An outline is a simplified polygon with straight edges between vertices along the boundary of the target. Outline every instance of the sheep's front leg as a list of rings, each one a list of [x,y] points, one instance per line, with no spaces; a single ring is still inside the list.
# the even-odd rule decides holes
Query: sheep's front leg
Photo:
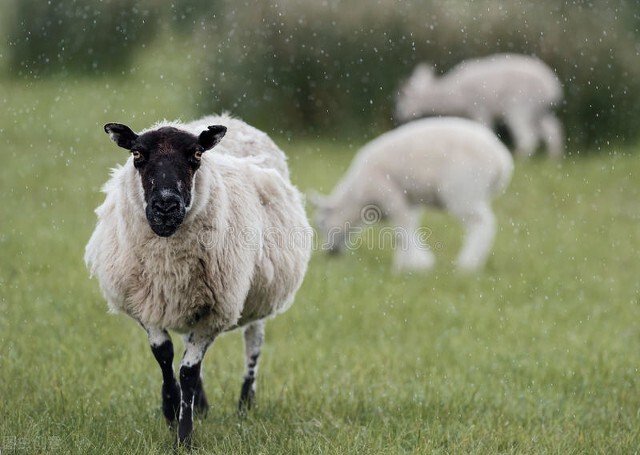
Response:
[[[162,410],[167,423],[171,426],[177,421],[180,402],[180,389],[174,375],[173,368],[174,349],[171,339],[167,331],[153,327],[151,328],[145,328],[148,334],[151,349],[161,369],[163,378],[162,389]]]
[[[238,405],[238,411],[241,416],[253,406],[255,398],[255,382],[258,365],[258,360],[261,352],[261,348],[264,341],[264,328],[265,324],[263,320],[259,320],[248,325],[244,330],[245,367],[245,373],[241,390],[241,393]]]
[[[428,247],[421,237],[424,232],[420,232],[420,219],[422,211],[420,207],[410,206],[406,200],[406,197],[402,191],[389,191],[386,195],[385,206],[392,225],[395,243],[394,268],[395,272],[426,270],[432,268],[435,262],[435,258]]]
[[[201,363],[207,349],[213,341],[214,337],[205,336],[200,334],[191,333],[185,340],[185,353],[181,362],[180,371],[180,386],[181,394],[180,409],[178,431],[178,441],[188,447],[191,447],[191,436],[193,429],[193,416],[194,404],[198,387],[198,383],[202,387],[200,376],[201,367]]]

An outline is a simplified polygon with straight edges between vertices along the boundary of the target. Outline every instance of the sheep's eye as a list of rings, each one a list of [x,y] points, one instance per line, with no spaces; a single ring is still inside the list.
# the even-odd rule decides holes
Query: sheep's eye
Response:
[[[142,155],[140,151],[135,150],[131,152],[134,159],[136,161],[140,160],[142,157]]]
[[[203,151],[199,150],[196,150],[194,154],[194,158],[196,161],[200,161],[202,157]]]

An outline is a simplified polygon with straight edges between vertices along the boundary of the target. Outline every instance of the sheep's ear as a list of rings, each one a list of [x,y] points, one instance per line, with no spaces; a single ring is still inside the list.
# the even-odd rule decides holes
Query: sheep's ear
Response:
[[[131,130],[128,126],[122,124],[116,123],[108,123],[104,126],[104,130],[117,145],[128,150],[132,148],[133,144],[138,137],[138,135]]]
[[[221,139],[225,136],[227,129],[225,126],[219,125],[208,126],[208,129],[202,132],[199,136],[198,142],[205,150],[209,150],[219,143]]]
[[[307,198],[310,203],[315,209],[319,209],[328,206],[328,201],[326,196],[324,196],[317,192],[312,190],[307,194]]]

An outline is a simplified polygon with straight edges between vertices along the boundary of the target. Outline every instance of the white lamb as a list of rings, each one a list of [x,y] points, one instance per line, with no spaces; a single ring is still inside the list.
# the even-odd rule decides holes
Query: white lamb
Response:
[[[471,118],[493,129],[499,120],[506,125],[514,140],[517,154],[528,157],[534,153],[540,141],[545,143],[550,157],[560,157],[563,150],[563,127],[552,110],[562,100],[562,87],[554,72],[538,58],[514,54],[497,54],[482,58],[463,61],[441,77],[435,76],[433,67],[426,64],[418,65],[406,83],[400,88],[396,103],[396,119],[403,122],[430,115],[453,115]]]
[[[250,408],[255,394],[255,374],[263,340],[265,318],[286,310],[291,305],[305,273],[311,250],[311,233],[300,192],[289,181],[285,155],[267,135],[237,119],[225,115],[207,117],[189,124],[163,122],[137,135],[126,125],[111,123],[104,126],[112,140],[132,153],[125,165],[116,169],[104,189],[107,198],[97,210],[98,224],[86,248],[85,261],[99,283],[111,310],[124,312],[139,322],[147,331],[152,351],[163,371],[162,406],[164,415],[171,426],[178,420],[178,442],[190,445],[193,409],[205,412],[208,406],[200,377],[201,363],[207,349],[219,334],[244,326],[246,369],[239,402],[239,411]],[[168,329],[185,334],[185,352],[181,362],[178,384],[172,371],[173,348]],[[206,151],[217,145],[215,153]]]
[[[421,211],[425,205],[447,210],[461,221],[466,231],[466,238],[457,259],[458,268],[467,271],[477,269],[483,265],[491,249],[496,229],[495,218],[490,206],[492,198],[507,189],[513,170],[513,160],[508,150],[488,128],[471,120],[445,117],[416,120],[382,135],[367,144],[358,152],[346,174],[328,197],[315,196],[314,201],[317,208],[316,222],[326,249],[331,253],[356,244],[353,236],[362,224],[370,224],[384,218],[389,218],[395,238],[394,269],[399,270],[417,270],[430,268],[434,263],[434,257],[424,239],[426,232],[420,230]],[[387,241],[385,232],[381,231],[380,243]]]

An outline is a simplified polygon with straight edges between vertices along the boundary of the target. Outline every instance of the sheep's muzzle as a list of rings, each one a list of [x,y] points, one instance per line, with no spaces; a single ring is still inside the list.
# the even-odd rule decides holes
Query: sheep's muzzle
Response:
[[[185,204],[182,197],[178,194],[174,192],[165,191],[152,195],[146,209],[146,216],[152,230],[158,235],[164,237],[168,237],[174,234],[183,221],[186,213]]]

